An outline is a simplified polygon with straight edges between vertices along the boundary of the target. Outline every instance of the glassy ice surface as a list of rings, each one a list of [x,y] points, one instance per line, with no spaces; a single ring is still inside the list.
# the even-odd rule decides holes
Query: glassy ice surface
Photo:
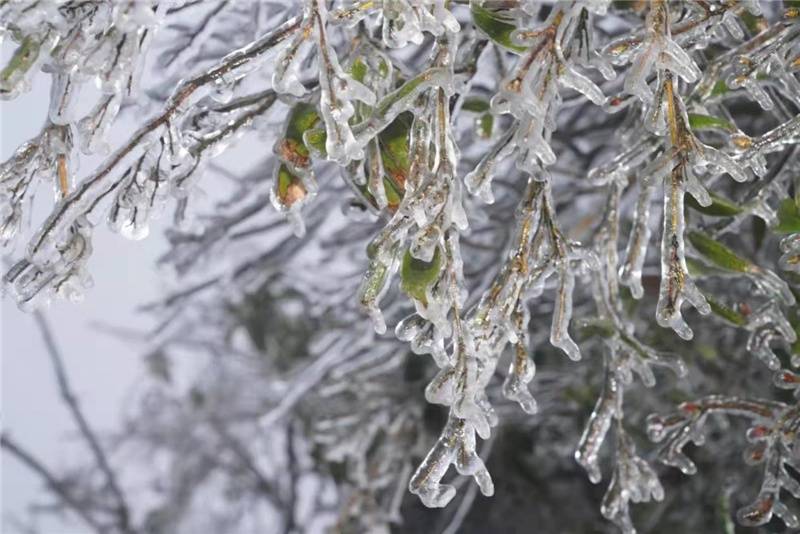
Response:
[[[648,3],[424,0],[255,2],[7,2],[0,7],[5,66],[0,71],[0,98],[39,111],[37,128],[19,128],[0,165],[0,241],[5,251],[3,302],[31,312],[48,340],[43,310],[52,309],[56,334],[74,336],[83,330],[59,310],[90,308],[112,274],[125,287],[104,290],[115,332],[142,353],[143,371],[121,424],[99,438],[84,419],[50,346],[62,396],[86,451],[80,460],[41,469],[4,428],[4,451],[38,472],[63,477],[48,493],[57,506],[25,516],[23,522],[62,508],[96,532],[185,532],[320,531],[389,532],[426,522],[446,532],[500,530],[533,523],[548,531],[616,530],[734,530],[734,525],[798,527],[797,301],[800,213],[797,147],[800,129],[797,7],[755,2]],[[158,284],[133,264],[105,266],[152,242],[160,248]],[[153,292],[140,294],[150,330],[112,314],[140,282]],[[94,331],[66,350],[96,353]],[[666,477],[658,462],[696,477],[688,482]],[[719,502],[712,514],[696,511],[711,491]],[[548,501],[576,512],[547,519]],[[518,488],[526,503],[515,504],[507,488]],[[743,453],[747,471],[729,476]],[[605,486],[601,500],[584,481]],[[704,457],[686,444],[708,445]]]

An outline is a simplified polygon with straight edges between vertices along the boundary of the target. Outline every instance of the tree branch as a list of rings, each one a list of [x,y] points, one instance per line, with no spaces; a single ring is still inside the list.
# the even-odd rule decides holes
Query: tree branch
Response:
[[[42,478],[50,489],[54,493],[93,530],[100,534],[105,534],[110,531],[93,517],[80,501],[74,497],[68,487],[47,469],[42,463],[26,450],[4,431],[0,435],[0,447]]]
[[[128,506],[114,472],[102,447],[95,433],[88,422],[70,385],[60,351],[56,343],[51,329],[44,315],[38,311],[34,313],[34,318],[43,338],[55,375],[61,397],[68,409],[84,440],[91,450],[98,467],[103,474],[107,486],[116,503],[115,514],[119,523],[120,531],[128,533],[133,532],[130,523],[130,515]]]

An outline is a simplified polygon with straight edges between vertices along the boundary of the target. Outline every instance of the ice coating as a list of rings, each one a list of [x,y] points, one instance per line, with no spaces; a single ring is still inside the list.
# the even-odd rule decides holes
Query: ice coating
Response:
[[[574,287],[574,275],[569,268],[560,268],[559,281],[556,294],[556,300],[551,329],[550,340],[551,344],[565,352],[568,357],[574,361],[580,360],[581,356],[580,351],[576,343],[573,341],[568,332],[568,327],[572,317],[572,294]]]
[[[678,170],[674,170],[665,187],[665,211],[661,250],[661,282],[656,317],[661,326],[672,328],[681,337],[687,340],[693,337],[692,330],[681,316],[681,308],[683,301],[687,301],[703,314],[711,313],[710,307],[705,298],[696,287],[689,276],[685,258],[684,232],[685,228],[684,211],[684,186]]]
[[[8,97],[24,89],[24,79],[40,66],[54,70],[50,113],[44,132],[3,165],[0,173],[0,238],[10,243],[28,218],[22,199],[41,181],[58,192],[54,214],[36,235],[28,257],[12,268],[6,283],[23,304],[59,294],[57,287],[81,289],[91,234],[82,224],[102,211],[113,229],[133,240],[146,236],[162,205],[175,200],[177,220],[182,220],[204,174],[225,175],[211,159],[228,151],[241,135],[266,136],[268,163],[259,166],[257,178],[234,184],[236,196],[230,204],[250,199],[237,228],[228,216],[213,217],[208,227],[171,235],[175,249],[170,258],[182,275],[199,259],[230,256],[234,264],[244,248],[254,263],[222,278],[235,291],[232,301],[251,287],[232,278],[243,272],[248,285],[263,281],[264,276],[286,277],[315,310],[335,300],[349,329],[326,333],[343,341],[284,386],[288,393],[265,419],[273,425],[288,414],[288,405],[317,393],[314,378],[358,376],[361,381],[320,386],[322,396],[345,392],[365,401],[350,412],[312,422],[325,458],[347,463],[349,481],[370,500],[374,488],[401,478],[403,487],[424,447],[433,446],[410,485],[427,506],[441,506],[452,498],[457,484],[443,484],[450,466],[475,477],[485,494],[492,482],[479,458],[477,437],[487,439],[498,421],[492,402],[504,403],[499,393],[529,415],[538,409],[533,393],[534,354],[556,352],[575,360],[600,348],[606,355],[605,384],[575,456],[593,481],[611,479],[600,512],[625,532],[633,532],[630,503],[660,499],[664,493],[653,469],[635,452],[632,427],[638,415],[625,414],[621,399],[635,378],[651,387],[656,381],[655,365],[686,376],[686,365],[640,340],[650,338],[653,319],[635,311],[624,286],[651,311],[653,295],[644,293],[643,272],[656,274],[656,257],[661,259],[659,322],[686,338],[693,335],[680,306],[686,301],[727,320],[718,338],[725,342],[737,327],[747,334],[749,352],[774,370],[778,387],[788,387],[797,377],[781,372],[778,347],[795,341],[791,280],[768,263],[775,248],[772,233],[785,235],[780,266],[793,270],[797,248],[794,212],[783,204],[796,189],[792,151],[798,137],[798,120],[781,100],[797,92],[789,15],[786,20],[758,30],[765,20],[742,24],[749,3],[714,4],[683,10],[681,5],[663,2],[612,6],[614,19],[632,27],[601,54],[594,47],[608,29],[595,33],[594,15],[603,15],[610,4],[602,1],[563,2],[543,11],[536,2],[302,2],[303,12],[182,80],[151,89],[166,105],[83,181],[75,174],[78,162],[69,134],[85,152],[106,152],[109,129],[123,100],[127,109],[144,47],[121,43],[119,64],[104,63],[122,33],[142,37],[163,23],[148,2],[135,12],[98,13],[98,21],[79,25],[60,58],[36,27],[62,15],[44,6],[17,14],[26,31],[10,39],[21,45],[29,37],[16,64],[21,70],[7,71]],[[448,411],[448,424],[438,439],[414,426],[420,410],[397,402],[379,378],[390,367],[401,368],[407,354],[431,356],[425,399]],[[699,230],[743,248],[743,255],[754,259],[739,271],[725,273],[684,256],[683,234]],[[292,231],[319,246],[324,277],[312,268],[295,269],[292,254],[306,242],[293,238],[282,220],[268,218],[276,209],[290,223]],[[729,101],[755,98],[770,107],[771,131],[750,137],[752,124],[737,105],[735,114]],[[755,524],[772,514],[793,520],[769,490],[740,519]],[[483,146],[463,126],[475,117],[460,113],[467,97],[482,101],[477,110],[494,125],[483,131]],[[85,117],[74,116],[81,83],[98,82],[102,93]],[[652,205],[665,207],[661,251],[649,248]],[[559,378],[558,386],[584,383],[587,361]],[[753,214],[766,222],[765,238],[747,239]],[[202,47],[193,45],[167,70],[173,75]],[[98,47],[80,40],[114,22]],[[354,264],[352,272],[337,278],[337,261],[343,254]],[[692,327],[705,345],[707,318],[692,318]],[[363,516],[365,532],[394,514]],[[670,461],[689,473],[694,468],[686,456],[671,454]],[[226,26],[222,18],[201,31],[200,40]],[[392,442],[403,434],[420,437],[397,448]],[[666,437],[670,424],[654,422],[654,433]],[[741,187],[716,178],[728,173],[737,183],[760,178]],[[356,221],[326,208],[345,205]],[[714,129],[697,124],[697,116],[716,121]],[[405,261],[433,264],[403,271]],[[628,240],[621,266],[619,235]],[[483,7],[491,24],[477,25]],[[99,59],[78,63],[86,50]],[[361,342],[343,346],[357,330]],[[404,464],[405,476],[385,466]],[[549,392],[535,393],[542,406]],[[762,308],[764,300],[776,300],[772,308]],[[384,333],[390,328],[403,345]]]
[[[651,200],[653,193],[654,186],[643,184],[640,189],[634,216],[634,225],[629,238],[625,253],[625,261],[620,268],[619,277],[620,283],[629,287],[633,297],[638,299],[642,297],[644,293],[642,282],[642,271],[650,241],[651,230],[649,221]]]
[[[455,464],[457,471],[463,475],[472,475],[484,496],[491,496],[494,492],[494,486],[491,478],[482,461],[475,451],[475,432],[472,426],[463,420],[451,417],[437,442],[430,451],[410,480],[409,489],[412,493],[417,494],[427,507],[445,507],[455,495],[456,491],[452,485],[440,483],[451,464]]]

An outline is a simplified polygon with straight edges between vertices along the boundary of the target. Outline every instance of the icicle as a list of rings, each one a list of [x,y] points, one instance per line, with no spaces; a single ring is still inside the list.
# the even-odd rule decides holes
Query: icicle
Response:
[[[765,304],[751,314],[746,326],[751,332],[747,342],[747,350],[761,360],[771,370],[781,369],[781,361],[771,348],[771,342],[776,339],[785,343],[791,344],[798,340],[794,329],[783,314],[778,304],[773,301]]]
[[[49,113],[49,118],[52,123],[62,125],[67,124],[71,122],[73,112],[72,108],[76,97],[80,91],[74,75],[55,72],[52,76],[52,80]]]
[[[624,430],[620,423],[616,426],[617,438],[617,453],[616,464],[612,478],[602,503],[601,510],[602,515],[612,521],[626,534],[635,534],[636,530],[630,516],[629,502],[639,503],[653,500],[658,501],[663,500],[664,494],[663,488],[655,472],[648,463],[637,455],[635,447],[629,435]]]
[[[495,492],[491,478],[482,461],[475,451],[475,432],[473,427],[465,421],[451,416],[438,441],[430,451],[412,477],[409,483],[409,491],[419,496],[425,506],[433,508],[446,506],[455,495],[456,491],[454,487],[448,484],[442,484],[441,481],[452,463],[461,475],[472,475],[484,496],[491,496]]]
[[[559,282],[556,295],[556,299],[550,335],[550,343],[554,346],[564,351],[571,360],[576,361],[581,359],[580,351],[577,345],[569,335],[568,330],[572,315],[572,296],[574,285],[574,275],[570,267],[563,263],[558,269],[559,273]]]
[[[121,100],[121,96],[114,94],[109,94],[102,96],[91,112],[78,122],[78,130],[81,141],[81,150],[86,154],[98,153],[105,156],[110,150],[110,146],[106,140],[108,132],[119,111]]]
[[[0,99],[7,100],[14,99],[20,94],[26,92],[30,89],[30,78],[39,60],[40,52],[44,44],[42,37],[35,35],[25,35],[21,40],[18,47],[7,65],[0,72]]]
[[[387,207],[388,203],[387,195],[384,186],[384,170],[379,146],[377,138],[372,140],[368,146],[367,174],[368,178],[367,184],[367,188],[375,200],[379,209],[383,209]]]
[[[37,264],[27,260],[20,260],[7,272],[3,279],[11,288],[20,306],[26,310],[32,310],[49,303],[53,296],[58,296],[73,301],[81,301],[84,290],[92,286],[92,279],[85,267],[92,252],[91,239],[91,224],[84,218],[80,218],[66,233],[64,241],[60,244],[58,253],[48,261]]]
[[[277,93],[288,94],[298,97],[305,95],[307,91],[300,80],[299,69],[313,47],[311,29],[314,25],[313,21],[307,20],[302,30],[297,32],[293,39],[288,41],[275,60],[275,66],[272,76],[272,87]]]
[[[362,282],[358,294],[359,301],[364,310],[368,313],[372,320],[376,333],[383,334],[386,332],[386,324],[379,306],[379,301],[386,291],[388,286],[389,274],[394,271],[393,265],[394,261],[386,263],[377,258],[372,260]]]
[[[626,76],[624,86],[626,92],[634,95],[646,105],[653,101],[653,93],[648,84],[647,79],[653,69],[660,70],[668,70],[674,72],[688,83],[693,83],[700,77],[701,73],[700,69],[692,59],[671,37],[669,31],[670,20],[668,2],[653,2],[650,6],[646,19],[647,34],[644,41],[634,47],[623,41],[616,41],[607,46],[607,50],[612,51],[618,48],[626,51],[616,57],[617,63],[626,63],[635,52],[635,57]]]
[[[688,300],[701,314],[708,314],[711,310],[705,298],[696,287],[689,276],[684,253],[684,188],[680,169],[676,167],[665,186],[664,217],[661,253],[661,281],[656,316],[659,325],[672,328],[682,338],[688,340],[693,337],[692,331],[681,315],[681,306],[684,300]]]
[[[512,361],[502,387],[503,394],[508,400],[516,401],[527,414],[534,414],[537,410],[536,402],[528,390],[528,386],[535,373],[535,365],[528,353],[529,338],[528,333],[529,311],[523,304],[517,314],[517,323],[518,337],[512,341],[514,343]]]
[[[602,392],[586,425],[575,454],[575,460],[587,471],[590,481],[595,484],[599,483],[602,477],[599,465],[599,454],[613,419],[617,413],[617,409],[621,402],[621,388],[614,367],[616,358],[613,353],[606,356],[605,380]]]

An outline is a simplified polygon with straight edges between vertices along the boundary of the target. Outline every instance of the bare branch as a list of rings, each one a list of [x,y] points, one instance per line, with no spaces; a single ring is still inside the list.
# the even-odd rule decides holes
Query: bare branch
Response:
[[[60,351],[47,320],[42,312],[38,311],[34,313],[34,318],[43,338],[55,375],[61,397],[68,409],[84,440],[92,452],[98,467],[104,476],[107,487],[116,503],[115,510],[120,531],[127,533],[134,532],[130,522],[130,514],[128,505],[112,468],[96,434],[87,420],[71,387]]]

